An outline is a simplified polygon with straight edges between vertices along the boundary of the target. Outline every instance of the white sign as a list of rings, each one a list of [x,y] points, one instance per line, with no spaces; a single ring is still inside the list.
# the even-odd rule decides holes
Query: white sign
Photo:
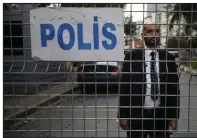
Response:
[[[30,11],[31,43],[32,57],[37,60],[58,61],[120,61],[124,60],[124,14],[122,8],[38,8]]]

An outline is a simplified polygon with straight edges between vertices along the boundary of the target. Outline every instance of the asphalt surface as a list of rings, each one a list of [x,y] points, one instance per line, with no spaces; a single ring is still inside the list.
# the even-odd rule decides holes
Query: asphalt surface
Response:
[[[16,137],[71,137],[125,137],[126,133],[118,127],[118,123],[116,119],[117,111],[117,107],[112,107],[118,105],[118,98],[117,93],[112,93],[106,94],[106,91],[102,91],[102,94],[99,94],[90,96],[84,95],[72,96],[63,98],[61,102],[53,108],[48,111],[44,110],[39,114],[39,119],[35,119],[38,115],[33,115],[34,121],[27,123],[18,129],[19,132],[13,132],[11,136]],[[179,137],[197,137],[197,108],[197,97],[193,97],[197,95],[197,77],[192,77],[190,82],[190,75],[183,75],[180,77],[181,103],[181,111],[180,118],[178,125],[178,133],[176,133],[172,136]],[[79,91],[75,91],[75,93],[79,93]]]

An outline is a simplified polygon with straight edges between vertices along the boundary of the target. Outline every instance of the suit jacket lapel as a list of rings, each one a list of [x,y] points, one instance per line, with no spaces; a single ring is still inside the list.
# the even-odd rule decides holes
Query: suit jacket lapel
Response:
[[[164,51],[158,50],[159,54],[159,71],[161,74],[166,72],[166,59],[167,61],[166,57],[166,53]]]
[[[142,69],[142,75],[141,78],[142,76],[142,81],[144,84],[143,92],[142,93],[146,94],[146,72],[145,59],[145,50],[143,50],[145,49],[141,50],[139,56],[140,54],[140,57],[141,65],[140,65]]]
[[[165,84],[166,81],[167,72],[166,74],[167,71],[167,67],[166,64],[167,66],[166,59],[167,61],[166,56],[166,52],[164,51],[158,50],[159,52],[159,72],[160,82],[164,82]],[[160,93],[165,93],[165,85],[164,84],[160,84]]]

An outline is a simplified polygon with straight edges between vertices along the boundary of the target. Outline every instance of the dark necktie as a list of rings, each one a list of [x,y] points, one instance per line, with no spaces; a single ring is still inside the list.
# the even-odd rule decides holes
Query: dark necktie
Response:
[[[157,72],[155,68],[156,64],[155,55],[154,51],[153,53],[152,51],[150,55],[152,56],[151,61],[151,97],[153,101],[157,100],[158,98],[157,93],[158,95],[158,83]]]

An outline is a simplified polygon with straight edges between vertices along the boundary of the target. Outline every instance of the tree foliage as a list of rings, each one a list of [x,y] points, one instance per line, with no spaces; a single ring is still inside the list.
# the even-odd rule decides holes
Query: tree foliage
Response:
[[[179,47],[182,48],[197,48],[197,34],[194,36],[191,35],[193,31],[196,31],[197,33],[197,13],[192,11],[197,11],[197,3],[180,3],[176,4],[168,4],[166,8],[168,8],[170,12],[169,11],[168,18],[171,16],[169,29],[170,29],[171,32],[173,28],[175,23],[177,24],[181,24],[181,21],[182,19],[185,20],[186,24],[184,26],[184,33],[186,37],[181,37],[181,35],[177,35],[177,37],[176,38],[172,38],[168,39],[168,46],[172,48],[177,48],[179,43]],[[180,40],[179,38],[180,36]]]
[[[194,3],[181,3],[177,4],[168,4],[167,8],[172,9],[169,13],[167,17],[172,16],[171,20],[170,21],[170,28],[168,29],[172,30],[172,29],[174,25],[173,25],[175,22],[178,23],[183,19],[185,20],[187,24],[185,26],[185,34],[190,35],[193,30],[197,31],[197,24],[196,26],[197,20],[197,13],[192,11],[197,11],[197,3],[193,4]]]
[[[180,39],[176,37],[172,37],[174,38],[169,38],[167,42],[167,47],[170,48],[183,48],[187,47],[187,40],[183,38],[180,37]]]
[[[131,35],[132,36],[136,35],[137,26],[135,22],[132,22],[132,19],[128,18],[130,17],[126,17],[125,20],[124,29],[124,33],[127,35]]]
[[[177,35],[177,37],[173,37],[168,39],[167,43],[167,47],[170,48],[197,48],[197,39],[196,37],[192,37],[189,39],[184,36],[180,37],[182,36],[178,37]]]

